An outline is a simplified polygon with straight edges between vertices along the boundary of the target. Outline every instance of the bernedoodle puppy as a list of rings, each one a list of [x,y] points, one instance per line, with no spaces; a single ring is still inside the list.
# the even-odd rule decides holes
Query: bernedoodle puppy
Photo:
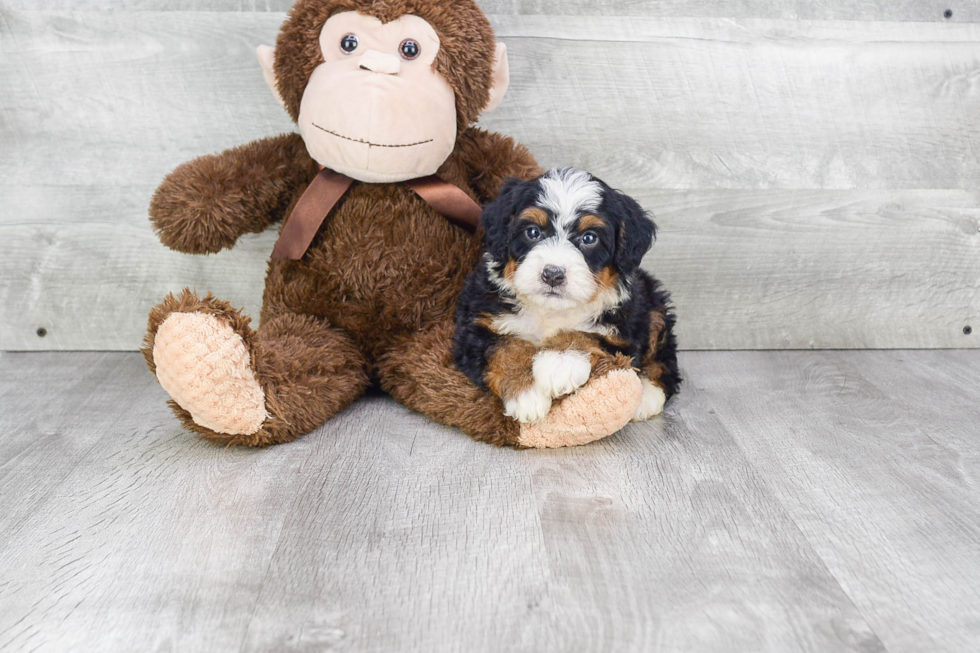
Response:
[[[484,258],[468,279],[458,303],[454,353],[457,365],[473,382],[502,397],[507,415],[525,424],[543,420],[555,400],[575,392],[596,373],[627,356],[640,377],[644,394],[633,421],[644,421],[662,412],[665,402],[676,393],[681,382],[676,360],[675,321],[669,296],[657,280],[639,267],[656,234],[656,225],[635,200],[583,171],[569,168],[550,171],[531,181],[509,179],[498,197],[483,211]]]

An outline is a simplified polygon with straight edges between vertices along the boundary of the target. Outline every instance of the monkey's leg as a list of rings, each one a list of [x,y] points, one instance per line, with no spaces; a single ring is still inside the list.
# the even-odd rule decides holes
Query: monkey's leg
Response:
[[[532,424],[522,424],[504,415],[503,401],[474,386],[464,374],[454,366],[452,351],[453,322],[447,322],[403,340],[381,359],[379,367],[382,388],[400,402],[440,423],[459,428],[473,438],[493,444],[532,448],[550,448],[579,445],[603,438],[621,429],[634,415],[642,393],[640,382],[626,357],[607,357],[598,362],[588,383],[572,395],[560,400],[542,421]]]
[[[448,321],[436,328],[415,334],[394,344],[391,350],[380,358],[378,368],[382,389],[404,405],[440,423],[458,428],[474,439],[500,446],[519,446],[520,423],[504,415],[504,407],[500,398],[489,394],[477,387],[455,366],[452,351],[452,337],[455,325]]]
[[[226,303],[208,296],[202,299],[186,289],[179,297],[170,296],[151,312],[148,332],[142,350],[148,364],[172,399],[171,406],[185,427],[216,443],[262,447],[288,442],[317,428],[360,396],[369,383],[363,356],[344,333],[311,316],[284,314],[271,319],[256,332],[248,326],[249,320]]]

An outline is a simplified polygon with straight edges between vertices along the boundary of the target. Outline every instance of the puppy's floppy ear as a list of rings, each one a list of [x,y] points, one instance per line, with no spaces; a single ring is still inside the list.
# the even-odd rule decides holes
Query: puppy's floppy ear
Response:
[[[485,207],[481,219],[484,247],[494,260],[501,263],[506,259],[509,248],[509,229],[511,221],[520,208],[529,183],[517,178],[508,178],[503,183],[497,198]]]
[[[651,247],[656,236],[656,226],[649,214],[631,197],[617,190],[607,188],[605,201],[609,214],[618,218],[616,252],[613,260],[621,274],[631,274],[639,267],[645,254]]]

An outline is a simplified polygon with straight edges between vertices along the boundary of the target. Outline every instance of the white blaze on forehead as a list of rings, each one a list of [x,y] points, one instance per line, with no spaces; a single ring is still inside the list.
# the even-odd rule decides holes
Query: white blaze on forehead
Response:
[[[542,191],[539,201],[539,206],[551,212],[555,217],[557,226],[562,229],[568,229],[583,212],[597,212],[602,200],[602,190],[600,184],[586,172],[571,168],[549,171],[540,180]]]

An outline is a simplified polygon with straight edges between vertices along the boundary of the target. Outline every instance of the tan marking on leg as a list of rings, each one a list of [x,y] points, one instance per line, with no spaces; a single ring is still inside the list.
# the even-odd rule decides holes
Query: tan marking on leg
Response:
[[[650,334],[650,347],[651,351],[656,351],[662,342],[666,325],[666,316],[664,312],[660,311],[655,311],[651,313]]]
[[[595,356],[600,355],[604,353],[601,347],[597,335],[579,331],[562,331],[547,339],[542,344],[542,349],[550,349],[562,351],[573,349]]]
[[[212,315],[197,312],[171,314],[157,330],[153,350],[153,359],[158,380],[175,402],[190,413],[195,423],[218,433],[233,435],[252,435],[259,431],[267,418],[264,393],[252,370],[249,353],[240,335]]]
[[[496,333],[496,329],[494,323],[496,316],[489,314],[481,314],[475,321],[476,324],[492,332],[492,333]]]
[[[665,336],[666,318],[665,314],[660,311],[654,311],[651,315],[650,334],[648,342],[648,350],[642,359],[641,370],[644,376],[656,385],[660,385],[659,381],[661,377],[666,371],[665,366],[658,362],[656,356],[662,344]]]
[[[500,343],[490,356],[485,374],[487,385],[491,391],[506,400],[515,397],[524,391],[534,386],[533,367],[533,359],[539,348],[526,341],[511,337],[502,338]]]

